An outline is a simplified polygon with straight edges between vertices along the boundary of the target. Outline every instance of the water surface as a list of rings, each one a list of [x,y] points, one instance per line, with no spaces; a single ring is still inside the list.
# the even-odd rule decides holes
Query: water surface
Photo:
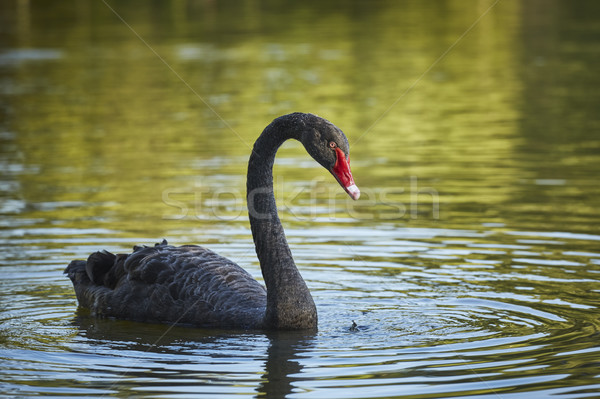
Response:
[[[55,3],[11,1],[0,4],[0,357],[0,391],[7,397],[53,396],[188,397],[487,398],[598,397],[600,390],[600,224],[598,171],[600,167],[600,6],[593,1],[447,1],[432,4],[420,2],[181,2],[167,3],[78,1]],[[100,248],[126,253],[135,244],[152,244],[166,237],[173,244],[201,243],[237,262],[262,281],[245,211],[245,168],[253,140],[274,117],[293,111],[315,112],[337,124],[350,138],[353,175],[364,196],[353,203],[326,172],[307,156],[298,143],[286,143],[280,151],[275,169],[278,207],[294,256],[320,311],[318,333],[218,331],[95,319],[77,306],[71,283],[61,272],[71,259],[83,259]]]

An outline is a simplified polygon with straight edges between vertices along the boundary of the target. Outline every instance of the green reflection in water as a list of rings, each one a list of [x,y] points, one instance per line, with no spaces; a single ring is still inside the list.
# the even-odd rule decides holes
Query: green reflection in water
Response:
[[[341,9],[331,4],[299,6],[293,11],[276,6],[264,8],[251,1],[238,10],[227,4],[212,5],[196,3],[144,8],[134,3],[122,4],[114,9],[152,48],[148,48],[101,3],[90,2],[68,10],[21,10],[20,28],[28,30],[19,46],[59,48],[59,60],[18,65],[9,81],[20,94],[11,98],[15,112],[10,118],[11,128],[18,131],[17,146],[27,157],[27,163],[39,169],[25,186],[25,198],[61,201],[83,201],[93,204],[107,204],[102,212],[141,216],[138,222],[165,212],[161,193],[178,188],[194,196],[214,169],[193,168],[196,159],[233,158],[218,165],[219,173],[235,176],[231,184],[242,193],[245,160],[254,138],[272,117],[295,110],[314,111],[339,124],[354,143],[355,177],[361,186],[374,192],[371,202],[379,206],[378,190],[391,189],[385,201],[400,202],[414,219],[414,193],[409,193],[412,176],[439,194],[441,217],[450,220],[454,204],[466,204],[470,208],[500,203],[514,195],[516,175],[525,178],[515,163],[519,116],[518,105],[523,83],[514,75],[521,44],[518,39],[521,13],[518,3],[508,2],[479,27],[474,39],[464,40],[409,92],[405,92],[491,3],[467,9],[450,1],[432,9],[414,1],[399,7],[384,3],[368,4],[357,3]],[[309,180],[323,172],[281,168],[290,181]],[[403,220],[407,217],[400,205],[381,217]],[[68,20],[70,26],[47,33],[43,26]],[[303,156],[297,145],[288,155],[293,158]],[[31,84],[30,76],[38,76],[43,68],[44,78]],[[369,209],[361,214],[380,215],[379,209]],[[374,122],[397,101],[396,105],[374,126]],[[431,219],[437,216],[432,209],[422,217]],[[489,176],[501,179],[489,187]]]
[[[458,224],[488,221],[550,230],[570,216],[579,231],[590,231],[591,226],[579,223],[592,215],[598,190],[589,180],[598,160],[597,118],[590,117],[599,96],[589,89],[597,80],[592,67],[598,60],[584,34],[572,27],[577,14],[560,20],[563,11],[579,12],[559,2],[549,9],[535,3],[502,2],[426,74],[422,75],[492,3],[478,2],[475,8],[448,1],[435,8],[411,1],[400,7],[384,3],[354,4],[340,8],[331,4],[295,6],[294,10],[250,2],[240,9],[231,4],[176,3],[147,8],[134,3],[120,4],[114,9],[147,43],[149,48],[102,3],[88,2],[69,9],[16,8],[14,29],[20,32],[6,48],[49,48],[55,52],[35,62],[22,55],[4,70],[8,94],[7,129],[19,132],[13,145],[30,172],[23,175],[22,197],[29,201],[83,201],[95,207],[84,212],[107,218],[126,231],[154,229],[161,216],[183,213],[162,203],[163,196],[179,191],[187,194],[187,207],[196,209],[196,196],[219,200],[223,194],[213,192],[215,172],[232,178],[224,183],[235,206],[226,219],[243,213],[243,177],[249,147],[262,128],[275,116],[296,110],[313,111],[337,123],[350,136],[356,180],[369,195],[351,208],[358,217],[403,221],[437,221]],[[329,179],[324,172],[280,166],[290,189],[299,184],[328,187]],[[300,147],[291,145],[281,156],[303,158]],[[345,213],[350,205],[344,204],[327,214]],[[315,176],[324,182],[310,183]]]

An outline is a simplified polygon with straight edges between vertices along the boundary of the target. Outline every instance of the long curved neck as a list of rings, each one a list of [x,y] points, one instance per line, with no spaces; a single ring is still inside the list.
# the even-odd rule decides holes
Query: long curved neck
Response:
[[[272,171],[276,152],[283,142],[291,138],[300,139],[299,127],[294,124],[290,125],[280,120],[274,120],[263,132],[256,142],[248,163],[247,188],[247,199],[250,223],[256,250],[267,289],[267,308],[265,316],[266,327],[281,329],[315,328],[317,324],[317,312],[311,295],[295,264],[278,215],[274,196]]]

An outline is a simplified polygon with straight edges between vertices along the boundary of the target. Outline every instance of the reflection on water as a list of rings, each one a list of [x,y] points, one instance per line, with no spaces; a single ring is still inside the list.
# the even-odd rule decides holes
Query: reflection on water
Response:
[[[14,0],[0,3],[0,297],[0,385],[5,395],[227,397],[235,395],[277,397],[510,397],[539,396],[592,397],[598,393],[600,232],[598,169],[600,165],[599,5],[591,1],[518,1],[366,2],[182,2],[149,4],[132,1],[109,3],[127,26],[102,2],[83,1],[48,5]],[[279,209],[293,253],[318,305],[320,324],[317,334],[210,331],[95,319],[77,309],[73,289],[61,272],[69,261],[102,248],[126,252],[134,243],[150,244],[165,237],[175,244],[202,243],[239,263],[260,279],[245,210],[245,167],[253,140],[272,118],[291,111],[315,112],[339,125],[350,138],[353,172],[364,197],[353,203],[296,143],[287,143],[279,152],[275,172]]]

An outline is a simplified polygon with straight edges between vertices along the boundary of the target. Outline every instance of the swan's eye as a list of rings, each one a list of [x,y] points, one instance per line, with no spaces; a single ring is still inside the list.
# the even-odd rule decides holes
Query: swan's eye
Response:
[[[332,148],[336,148],[337,146],[338,145],[334,142],[333,141],[329,142],[329,147]]]

